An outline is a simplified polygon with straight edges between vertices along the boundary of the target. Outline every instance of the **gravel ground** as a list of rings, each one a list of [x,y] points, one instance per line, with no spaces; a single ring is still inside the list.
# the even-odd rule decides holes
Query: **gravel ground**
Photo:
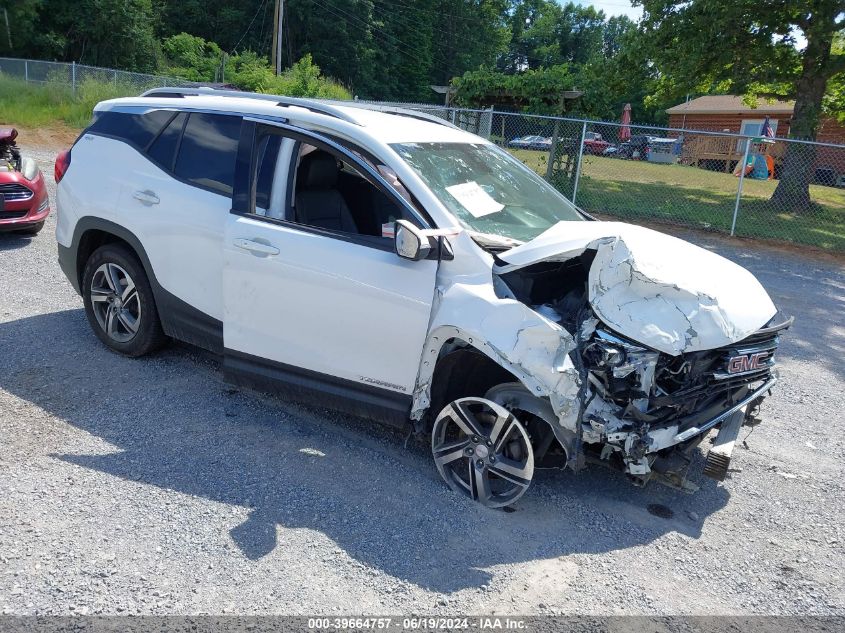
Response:
[[[128,360],[107,351],[89,330],[80,301],[57,268],[53,217],[36,239],[0,235],[0,613],[25,614],[331,614],[335,613],[664,614],[845,614],[843,535],[843,432],[845,267],[836,261],[698,235],[686,236],[739,262],[757,273],[781,308],[798,319],[781,348],[783,381],[765,407],[765,422],[734,455],[735,472],[721,485],[700,476],[701,459],[692,477],[702,488],[690,496],[656,485],[637,490],[617,473],[594,467],[580,473],[541,472],[513,513],[485,510],[449,491],[439,478],[426,449],[367,421],[297,405],[263,394],[233,389],[223,381],[216,360],[179,345],[148,359]],[[50,175],[55,148],[39,147],[31,151]],[[667,506],[673,515],[663,519],[648,512],[652,503]]]

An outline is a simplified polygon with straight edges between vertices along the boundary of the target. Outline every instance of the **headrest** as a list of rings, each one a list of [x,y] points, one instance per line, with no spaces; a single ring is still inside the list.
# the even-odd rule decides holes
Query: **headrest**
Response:
[[[14,141],[18,134],[17,130],[13,128],[9,127],[0,128],[0,143],[10,143]]]
[[[336,185],[339,171],[336,159],[331,155],[322,151],[315,151],[303,158],[300,168],[304,173],[304,177],[303,184],[305,189],[331,189]]]

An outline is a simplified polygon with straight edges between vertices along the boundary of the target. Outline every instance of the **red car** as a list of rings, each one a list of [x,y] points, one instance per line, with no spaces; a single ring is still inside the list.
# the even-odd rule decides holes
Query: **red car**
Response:
[[[600,134],[593,132],[586,132],[584,138],[584,151],[586,154],[601,155],[605,150],[611,146],[611,143],[604,140]]]
[[[46,185],[44,178],[35,161],[30,158],[23,158],[15,142],[18,132],[13,128],[0,128],[0,231],[20,231],[34,236],[41,230],[50,211]]]

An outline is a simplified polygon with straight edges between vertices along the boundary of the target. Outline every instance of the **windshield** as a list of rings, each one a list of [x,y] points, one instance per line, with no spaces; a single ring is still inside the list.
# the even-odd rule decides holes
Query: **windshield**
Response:
[[[484,143],[435,143],[397,143],[391,146],[417,173],[449,211],[453,213],[465,228],[472,231],[525,241],[532,239],[560,221],[584,220],[573,205],[549,184],[505,151],[493,145]]]

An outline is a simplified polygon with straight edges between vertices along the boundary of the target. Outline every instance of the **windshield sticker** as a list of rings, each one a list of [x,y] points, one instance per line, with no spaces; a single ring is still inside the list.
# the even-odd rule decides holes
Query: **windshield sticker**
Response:
[[[473,217],[477,218],[501,211],[505,206],[499,203],[485,191],[474,181],[464,183],[451,186],[446,188],[446,191],[454,197]]]

